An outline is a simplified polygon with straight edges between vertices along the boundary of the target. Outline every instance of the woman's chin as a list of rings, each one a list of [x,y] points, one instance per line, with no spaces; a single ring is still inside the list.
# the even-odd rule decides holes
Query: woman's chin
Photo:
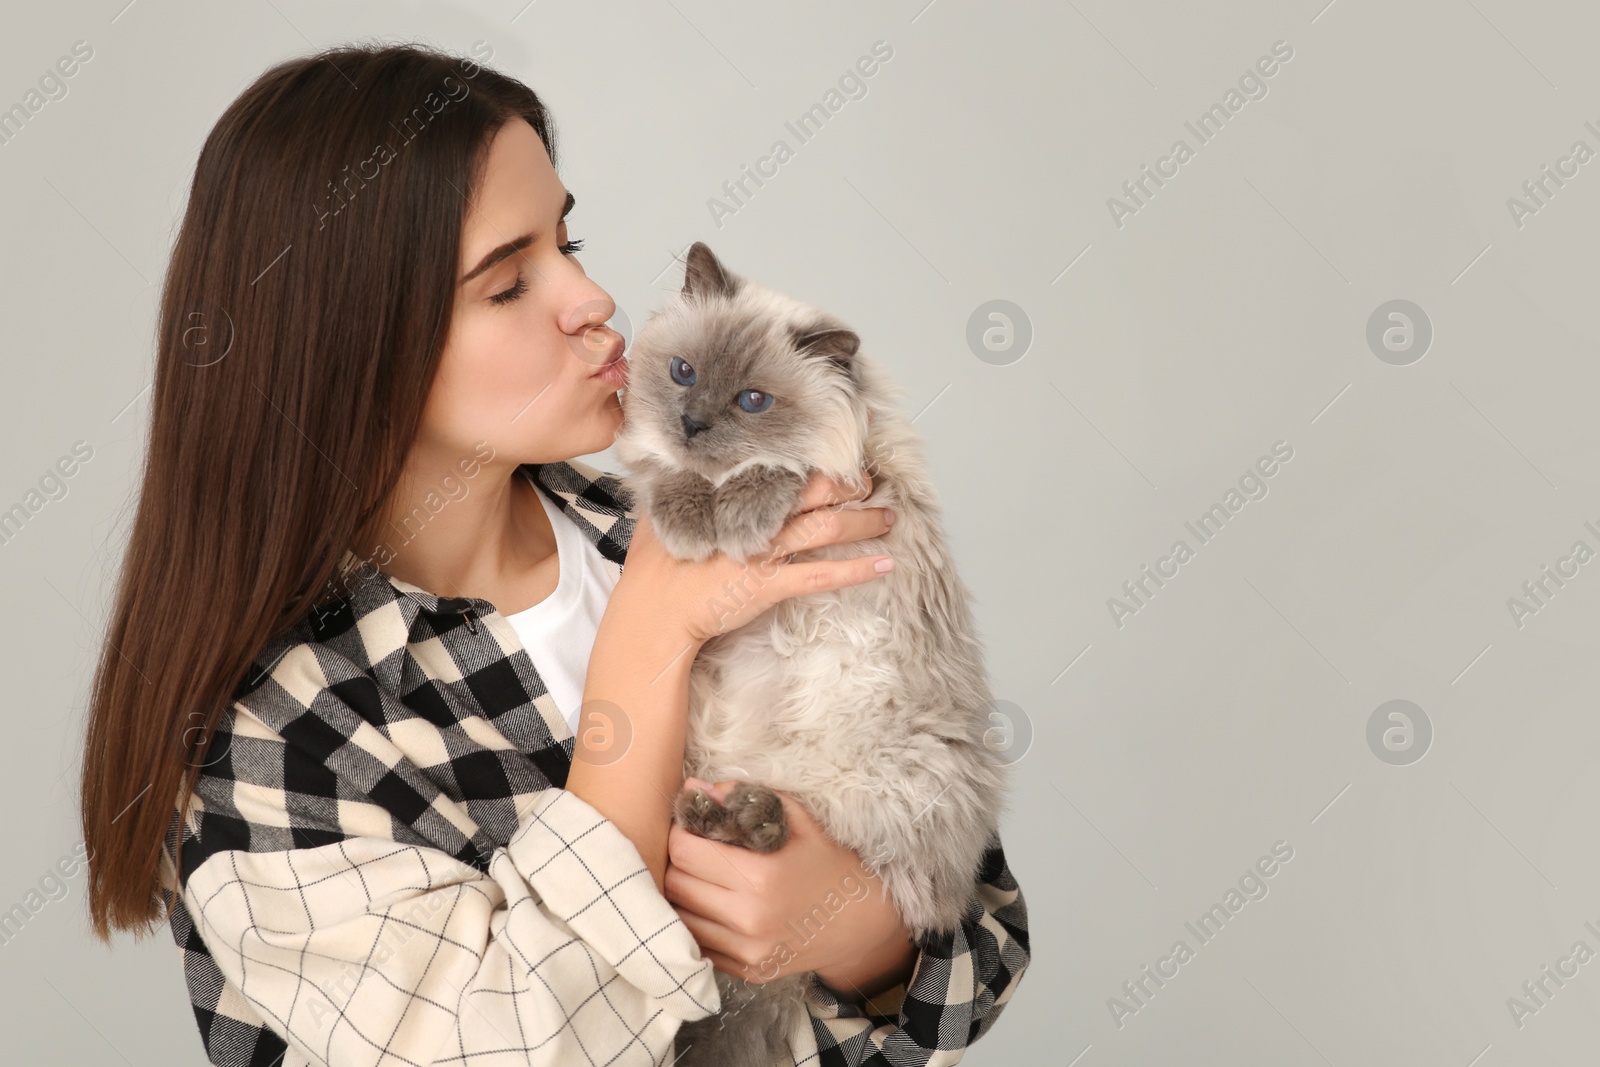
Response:
[[[620,402],[616,394],[612,392],[604,403],[600,419],[603,429],[593,450],[597,452],[612,446],[624,423],[624,413]]]

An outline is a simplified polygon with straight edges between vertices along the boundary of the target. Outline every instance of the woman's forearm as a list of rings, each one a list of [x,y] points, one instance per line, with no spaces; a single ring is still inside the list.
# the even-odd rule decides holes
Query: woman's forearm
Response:
[[[601,622],[588,665],[576,744],[566,787],[609,819],[636,845],[659,890],[663,888],[672,800],[680,788],[687,726],[688,687],[691,667],[699,648],[694,642],[661,627],[644,612],[632,611],[617,598],[627,594],[619,585]]]

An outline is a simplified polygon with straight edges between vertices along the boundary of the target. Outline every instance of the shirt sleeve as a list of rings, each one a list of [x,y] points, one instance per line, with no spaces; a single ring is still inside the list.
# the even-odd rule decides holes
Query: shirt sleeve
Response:
[[[710,964],[656,886],[632,842],[591,806],[563,789],[551,788],[534,795],[517,833],[492,856],[487,874],[439,850],[377,837],[355,836],[317,847],[261,852],[229,849],[209,856],[188,878],[181,898],[194,935],[243,1006],[289,1047],[282,1062],[348,1067],[407,1063],[499,1067],[568,1064],[657,1064],[667,1060],[680,1023],[715,1013],[720,1003]],[[221,1035],[237,1047],[239,1034]]]
[[[910,979],[860,1005],[845,1001],[813,976],[807,1000],[817,1060],[823,1067],[938,1067],[958,1063],[967,1047],[991,1028],[1019,983],[1030,959],[1026,904],[1020,889],[1009,869],[997,834],[982,857],[974,889],[961,922],[953,931],[923,935]]]

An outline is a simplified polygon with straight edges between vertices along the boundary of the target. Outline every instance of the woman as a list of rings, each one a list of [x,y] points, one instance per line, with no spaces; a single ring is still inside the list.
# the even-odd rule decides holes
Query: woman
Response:
[[[204,144],[165,285],[145,480],[91,701],[81,794],[94,932],[170,923],[212,1063],[668,1063],[678,1025],[718,1009],[712,966],[754,981],[814,970],[813,1030],[794,1051],[829,1063],[946,1062],[992,1023],[1027,963],[1026,910],[995,840],[961,930],[914,943],[860,860],[791,804],[795,840],[766,857],[692,837],[669,820],[682,766],[689,668],[700,644],[790,596],[873,581],[878,559],[787,563],[800,547],[883,535],[892,519],[879,508],[842,508],[844,488],[816,478],[766,561],[685,563],[667,556],[614,477],[572,460],[609,446],[620,423],[620,337],[604,325],[615,305],[579,266],[564,218],[575,202],[556,174],[553,126],[531,90],[473,62],[411,46],[341,48],[271,68],[228,109]],[[791,924],[843,885],[869,888],[797,938]]]

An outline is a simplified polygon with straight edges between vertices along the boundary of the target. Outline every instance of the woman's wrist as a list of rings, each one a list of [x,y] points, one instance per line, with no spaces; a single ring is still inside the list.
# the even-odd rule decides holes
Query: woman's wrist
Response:
[[[630,583],[625,571],[608,599],[596,637],[606,634],[643,654],[659,660],[657,669],[665,669],[669,662],[676,662],[680,653],[692,663],[706,639],[694,635],[687,620],[681,618],[681,612],[672,611],[647,589]]]
[[[919,954],[919,949],[907,927],[902,926],[901,930],[869,952],[854,960],[836,966],[818,969],[815,973],[820,980],[843,999],[857,1002],[868,1000],[897,985],[909,981]]]

